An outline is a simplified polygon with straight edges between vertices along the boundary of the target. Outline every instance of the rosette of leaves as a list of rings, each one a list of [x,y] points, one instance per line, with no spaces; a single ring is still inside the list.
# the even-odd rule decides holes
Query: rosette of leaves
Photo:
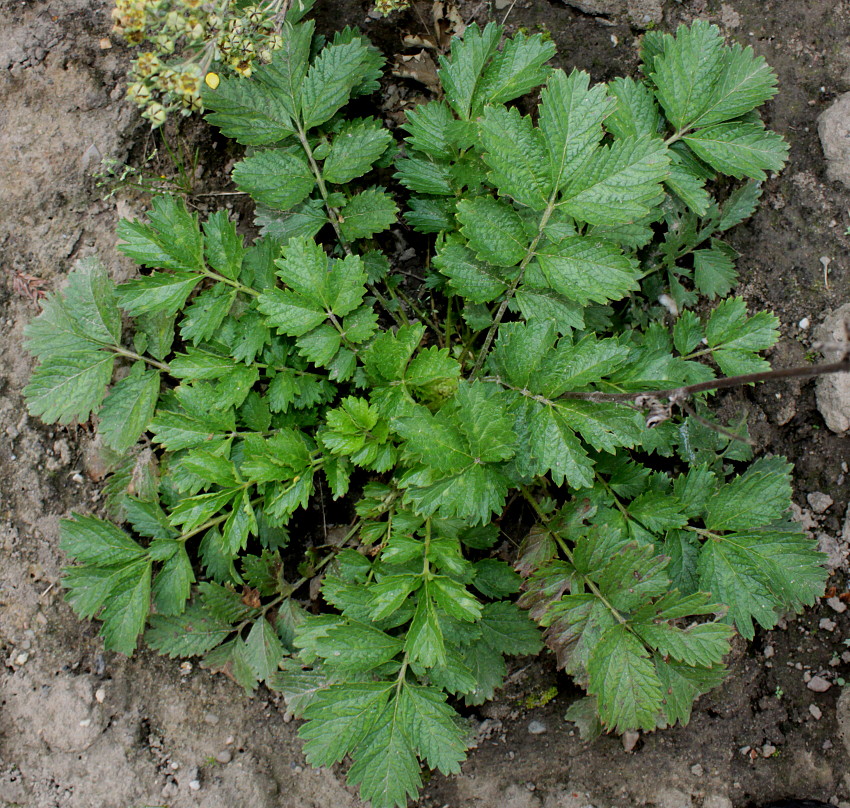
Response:
[[[322,44],[309,22],[285,26],[284,46],[250,80],[225,80],[204,95],[212,123],[249,148],[233,180],[257,201],[263,236],[248,247],[223,212],[200,221],[177,199],[157,198],[146,220],[120,223],[121,250],[146,270],[117,288],[97,262],[82,263],[27,330],[28,347],[41,361],[26,392],[30,411],[51,423],[96,417],[103,442],[120,456],[109,491],[116,524],[85,514],[62,522],[68,598],[80,616],[100,618],[106,648],[131,654],[141,633],[152,648],[173,656],[198,656],[252,691],[260,681],[284,694],[314,766],[350,759],[349,779],[374,806],[402,806],[421,786],[420,765],[455,773],[468,743],[459,707],[489,700],[506,675],[505,655],[536,653],[542,640],[517,595],[561,664],[590,695],[570,711],[585,731],[647,729],[688,721],[693,699],[722,679],[730,635],[773,625],[779,613],[813,602],[826,577],[812,543],[788,522],[789,468],[781,458],[750,459],[748,448],[714,420],[701,393],[690,412],[649,429],[637,401],[641,394],[768,367],[760,354],[779,338],[773,314],[749,314],[741,298],[726,298],[702,318],[687,309],[668,322],[646,290],[666,288],[680,303],[719,294],[734,281],[714,252],[732,258],[716,236],[750,214],[759,196],[756,184],[744,184],[720,202],[710,196],[718,173],[758,180],[784,163],[785,144],[759,123],[754,109],[774,94],[773,73],[748,49],[726,48],[714,27],[703,24],[649,37],[644,49],[647,79],[592,86],[586,74],[548,68],[554,49],[539,36],[502,40],[502,29],[471,26],[439,68],[446,97],[411,111],[397,177],[411,193],[406,221],[436,239],[425,287],[410,295],[379,244],[398,216],[393,194],[373,180],[395,154],[393,138],[376,119],[346,117],[347,101],[376,89],[383,59],[358,33],[348,30]],[[333,499],[352,521],[332,535],[309,529],[313,507]],[[532,514],[536,521],[512,570],[499,535]],[[506,105],[543,84],[536,121]]]

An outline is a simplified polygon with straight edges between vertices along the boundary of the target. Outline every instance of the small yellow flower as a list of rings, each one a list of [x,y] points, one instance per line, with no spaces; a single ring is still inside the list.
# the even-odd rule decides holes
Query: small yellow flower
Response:
[[[220,78],[218,74],[214,72],[208,72],[205,77],[205,82],[208,87],[213,90],[217,89],[220,83]]]

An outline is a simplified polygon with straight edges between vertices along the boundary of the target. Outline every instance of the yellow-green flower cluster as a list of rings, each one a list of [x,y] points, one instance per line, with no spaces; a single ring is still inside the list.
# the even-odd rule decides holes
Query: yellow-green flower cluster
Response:
[[[112,14],[115,32],[134,44],[150,43],[150,47],[131,63],[127,96],[143,109],[142,115],[154,126],[161,126],[170,111],[178,111],[184,115],[203,110],[200,93],[204,75],[215,64],[216,70],[229,69],[243,77],[249,77],[257,61],[270,63],[274,51],[282,47],[277,9],[280,5],[279,0],[269,0],[240,8],[231,0],[220,0],[214,4],[208,0],[117,0]]]
[[[399,11],[409,8],[410,4],[410,0],[375,0],[375,10],[385,16],[386,16],[395,11]]]

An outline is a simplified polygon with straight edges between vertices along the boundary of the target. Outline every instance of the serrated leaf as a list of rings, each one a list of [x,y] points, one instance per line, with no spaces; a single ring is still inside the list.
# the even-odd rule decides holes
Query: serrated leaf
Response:
[[[783,457],[774,456],[757,460],[741,475],[720,488],[707,504],[705,519],[706,528],[713,531],[736,530],[759,527],[772,523],[782,516],[789,506],[791,494],[790,474],[792,467]]]
[[[148,225],[138,221],[131,222],[123,218],[118,224],[117,233],[122,242],[117,245],[118,250],[144,266],[181,271],[202,271],[204,266],[203,255],[203,240],[196,215],[190,214],[181,198],[158,194],[152,201],[152,209],[148,211]]]
[[[485,303],[491,301],[508,289],[510,273],[496,267],[485,261],[479,260],[471,250],[459,244],[449,244],[442,245],[434,259],[434,265],[449,278],[449,286],[460,295],[473,303]]]
[[[745,304],[742,298],[729,298],[719,303],[712,313],[706,327],[706,339],[710,348],[750,352],[765,350],[773,345],[779,337],[778,327],[779,322],[776,316],[767,312],[759,312],[752,317],[747,317]]]
[[[450,166],[447,162],[441,162],[424,159],[417,157],[397,160],[395,177],[408,189],[417,193],[430,194],[440,196],[454,196]]]
[[[30,414],[37,416],[46,424],[58,423],[67,424],[74,420],[85,422],[91,413],[98,410],[104,398],[107,386],[111,379],[115,355],[110,352],[91,349],[81,349],[48,356],[37,367],[23,391]]]
[[[651,730],[655,728],[657,714],[662,706],[662,694],[661,683],[648,653],[642,644],[625,626],[618,624],[607,629],[593,649],[588,662],[588,692],[596,696],[600,718],[606,726],[619,732],[637,729]]]
[[[600,84],[590,89],[588,74],[574,69],[569,76],[561,70],[556,70],[541,93],[540,126],[549,150],[549,170],[553,188],[563,188],[574,174],[585,162],[589,154],[597,147],[603,136],[602,122],[611,111],[614,103],[613,99],[606,98],[606,87]]]
[[[405,139],[412,149],[423,152],[431,157],[450,159],[455,155],[448,132],[451,123],[455,120],[448,106],[443,101],[430,101],[407,110],[405,114],[406,119],[403,128],[409,133]]]
[[[721,663],[724,656],[729,652],[731,639],[734,633],[730,626],[715,622],[700,623],[684,629],[668,623],[655,622],[633,624],[633,629],[644,642],[662,655],[695,667],[710,668]]]
[[[353,90],[363,79],[371,67],[372,57],[369,51],[357,37],[350,41],[325,47],[311,65],[301,85],[301,112],[304,128],[310,128],[325,123],[349,100]]]
[[[430,594],[428,581],[424,581],[419,591],[416,609],[412,620],[408,628],[404,646],[405,651],[413,662],[429,668],[446,662],[446,652],[441,622],[438,617]]]
[[[721,215],[717,227],[721,232],[731,228],[750,217],[755,210],[762,193],[762,187],[760,183],[750,180],[732,192],[720,208]]]
[[[161,654],[167,655],[171,658],[201,655],[218,645],[233,631],[229,624],[214,617],[205,607],[198,604],[191,604],[182,614],[175,616],[153,615],[150,619],[150,626],[144,634],[144,639],[147,645]]]
[[[673,339],[676,350],[682,355],[686,355],[692,352],[700,343],[704,337],[704,332],[702,324],[698,316],[687,310],[680,315],[673,328]]]
[[[395,222],[399,212],[396,204],[392,198],[384,189],[376,187],[357,194],[347,201],[340,211],[340,228],[345,238],[352,240],[360,238],[368,238],[387,229]]]
[[[715,242],[710,249],[695,250],[693,254],[694,260],[694,283],[699,292],[710,300],[727,295],[737,281],[737,275],[732,257],[727,249],[723,249],[722,242]]]
[[[788,154],[789,146],[780,135],[764,128],[762,123],[731,122],[712,125],[682,138],[696,155],[720,172],[737,178],[750,177],[757,180],[766,180],[766,171],[780,171],[784,165]]]
[[[704,110],[694,122],[692,126],[704,126],[737,118],[754,109],[772,98],[776,93],[776,75],[762,56],[755,56],[752,47],[743,48],[737,43],[724,50],[724,68],[713,89]]]
[[[287,15],[287,21],[280,32],[283,46],[273,52],[271,62],[267,65],[258,65],[255,69],[255,76],[257,80],[268,87],[275,95],[276,101],[289,116],[293,120],[297,119],[300,111],[301,86],[308,68],[315,22],[309,20],[301,24],[291,24],[297,21],[296,4],[292,4]],[[297,6],[302,7],[310,4],[310,0],[299,0]]]
[[[220,283],[200,293],[185,310],[180,327],[181,338],[198,345],[210,339],[217,333],[235,300],[236,290]]]
[[[123,453],[137,442],[153,416],[160,389],[160,372],[146,369],[143,363],[139,362],[134,365],[129,374],[115,385],[107,396],[99,413],[98,431],[107,446],[117,452]]]
[[[671,162],[669,168],[669,174],[664,184],[697,215],[704,216],[708,210],[711,200],[709,195],[705,188],[705,179],[691,172],[688,167],[681,159],[678,152],[671,150]]]
[[[453,229],[455,225],[454,214],[455,207],[452,201],[445,199],[438,199],[423,197],[412,197],[409,201],[409,209],[405,212],[404,217],[408,224],[417,231],[423,233],[437,233],[448,230]]]
[[[644,83],[627,78],[616,78],[608,83],[608,93],[617,101],[612,111],[605,121],[605,128],[618,138],[633,137],[644,135],[658,135],[662,120],[652,90]]]
[[[504,600],[484,605],[482,617],[479,623],[482,641],[491,648],[502,653],[518,655],[533,655],[540,651],[542,643],[539,631],[524,612],[514,604]]]
[[[509,267],[518,263],[525,257],[528,247],[528,240],[520,217],[508,204],[489,197],[478,197],[459,201],[457,208],[458,219],[462,226],[462,232],[479,258],[497,265]]]
[[[284,653],[283,647],[275,631],[266,618],[262,617],[253,624],[245,642],[246,654],[246,660],[257,678],[262,681],[266,680],[278,669],[278,664]]]
[[[304,753],[307,760],[312,766],[329,766],[345,757],[367,736],[378,720],[395,683],[376,682],[336,684],[316,692],[303,714],[306,722],[299,730],[299,737],[305,740]]]
[[[697,697],[719,685],[724,679],[727,673],[725,666],[718,666],[711,668],[696,668],[655,655],[654,659],[656,670],[664,691],[663,712],[667,722],[671,726],[677,722],[686,725],[690,719],[693,702]]]
[[[374,808],[405,808],[409,796],[415,799],[421,786],[420,768],[412,743],[412,728],[406,725],[404,713],[399,704],[400,699],[396,698],[385,707],[368,737],[358,744],[354,757],[354,762],[348,773],[348,782],[360,785],[360,798],[364,801],[369,801]]]
[[[242,239],[237,233],[235,224],[229,219],[226,211],[217,211],[209,216],[203,225],[204,237],[204,252],[207,264],[214,270],[224,276],[234,280],[239,277],[245,252]]]
[[[496,689],[502,686],[507,670],[502,653],[494,649],[481,639],[471,645],[464,647],[461,652],[461,658],[464,665],[470,672],[475,682],[475,686],[472,690],[464,691],[464,702],[470,706],[477,706],[493,698]]]
[[[79,333],[90,339],[107,344],[119,344],[121,336],[121,316],[115,301],[115,287],[106,270],[96,255],[76,262],[64,290],[64,294],[67,310],[76,323]]]
[[[101,631],[105,648],[130,656],[135,651],[138,637],[144,629],[145,623],[150,610],[151,580],[151,564],[147,563],[140,570],[135,580],[125,582],[123,586],[111,595],[100,615],[102,623]]]
[[[262,235],[276,240],[281,243],[285,243],[291,238],[306,237],[313,238],[329,220],[323,200],[307,198],[303,203],[294,206],[286,211],[276,211],[261,205],[256,206],[254,222],[260,229]],[[253,283],[254,288],[266,288]]]
[[[782,612],[791,609],[797,610],[812,603],[822,592],[827,573],[821,565],[823,556],[816,551],[812,540],[808,539],[796,528],[775,528],[738,533],[710,539],[701,548],[698,562],[699,582],[701,588],[712,593],[713,597],[729,606],[729,611],[725,619],[734,624],[743,638],[750,639],[754,636],[753,619],[765,628],[773,628]]]
[[[457,714],[446,703],[446,696],[434,688],[424,687],[405,683],[399,695],[399,705],[400,719],[408,729],[410,740],[420,757],[426,760],[430,768],[439,770],[446,775],[459,772],[461,762],[465,759],[467,746],[464,732],[459,725]]]
[[[529,36],[521,32],[506,40],[501,51],[497,53],[485,70],[474,96],[473,107],[503,104],[524,95],[545,82],[552,69],[544,64],[556,54],[555,42],[545,39],[540,33]]]
[[[70,557],[82,564],[110,565],[130,563],[144,557],[146,551],[122,530],[111,523],[92,516],[85,516],[73,513],[73,519],[60,519],[60,549]]]
[[[555,291],[585,306],[591,301],[601,303],[619,299],[638,288],[638,280],[642,275],[638,262],[626,255],[616,244],[585,236],[576,236],[565,239],[556,245],[546,247],[537,252],[536,259],[547,281]]]
[[[489,178],[491,183],[498,188],[501,195],[510,196],[517,202],[540,212],[546,208],[552,188],[552,181],[547,168],[547,152],[542,133],[534,128],[530,117],[522,117],[516,108],[510,109],[488,106],[479,123],[481,139],[485,152],[483,159],[490,169]]]
[[[473,100],[478,82],[486,64],[494,56],[503,29],[490,22],[482,32],[475,23],[465,29],[463,40],[454,37],[451,42],[451,58],[439,57],[440,68],[438,74],[448,102],[462,120],[468,120],[473,116]],[[478,105],[483,104],[483,98]]]
[[[337,184],[346,183],[366,173],[384,152],[392,140],[391,132],[379,121],[373,118],[347,121],[334,136],[329,154],[325,159],[322,168],[322,174],[325,181]]]
[[[647,215],[663,194],[661,184],[668,175],[669,158],[666,146],[660,139],[651,137],[617,139],[612,146],[599,149],[592,160],[585,162],[577,172],[571,176],[562,193],[560,204],[562,210],[576,219],[590,224],[607,225],[632,222]]]
[[[679,130],[689,127],[708,110],[714,97],[715,87],[723,73],[726,62],[724,44],[718,28],[704,20],[695,20],[691,26],[680,25],[674,37],[667,36],[660,40],[661,53],[645,63],[650,68],[649,76],[658,88],[656,95],[664,110],[669,121]]]
[[[174,542],[177,546],[173,555],[167,559],[158,572],[154,580],[152,590],[153,601],[158,613],[162,615],[177,615],[183,612],[191,592],[191,586],[195,581],[192,565],[183,542]]]
[[[247,192],[254,200],[272,209],[286,211],[304,201],[314,188],[316,180],[306,160],[298,154],[277,149],[271,149],[259,152],[238,162],[232,172],[233,180],[239,190]]]
[[[177,271],[170,273],[156,273],[133,280],[118,286],[116,292],[120,307],[133,316],[148,314],[174,315],[184,306],[188,297],[203,276],[185,271]]]

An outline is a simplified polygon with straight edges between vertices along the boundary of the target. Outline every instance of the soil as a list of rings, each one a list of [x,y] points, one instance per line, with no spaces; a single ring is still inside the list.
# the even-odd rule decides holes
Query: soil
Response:
[[[0,806],[83,808],[359,806],[339,770],[310,770],[281,703],[266,690],[249,699],[229,680],[143,652],[130,659],[104,652],[93,625],[78,622],[61,598],[57,521],[72,510],[97,510],[102,497],[98,483],[103,474],[88,427],[47,428],[25,414],[21,392],[33,364],[21,346],[23,325],[37,313],[39,291],[57,289],[75,260],[97,252],[120,280],[133,269],[114,249],[116,221],[144,210],[144,197],[105,197],[92,176],[103,156],[140,164],[153,148],[150,132],[123,97],[128,51],[111,37],[106,0],[0,0],[0,525]],[[728,682],[698,702],[690,726],[628,739],[608,737],[586,746],[562,716],[576,692],[547,658],[514,660],[509,684],[498,700],[473,715],[479,743],[457,777],[432,776],[423,793],[422,806],[505,806],[509,808],[607,808],[646,805],[662,808],[743,808],[778,797],[805,796],[850,806],[850,691],[842,695],[840,676],[850,680],[850,610],[840,614],[825,602],[734,650]],[[677,0],[642,2],[519,0],[512,8],[497,1],[510,29],[548,30],[558,45],[560,66],[586,68],[597,81],[636,70],[639,26],[656,23],[665,30],[700,17],[718,23],[728,39],[753,46],[778,71],[780,91],[764,116],[792,144],[788,168],[765,185],[764,203],[755,217],[733,232],[744,296],[752,309],[770,308],[781,318],[783,339],[771,358],[777,366],[799,364],[811,349],[814,327],[849,298],[850,190],[828,181],[815,120],[850,83],[850,5],[827,0]],[[834,586],[847,590],[848,568],[839,543],[850,493],[849,440],[829,432],[816,408],[813,383],[765,386],[735,394],[724,406],[746,410],[760,451],[786,454],[795,463],[799,515],[835,556]],[[342,20],[361,26],[389,56],[402,51],[402,35],[426,33],[412,11],[385,21],[367,18],[368,4],[359,0],[318,0],[317,17],[325,30]],[[226,150],[200,124],[183,127],[184,138],[206,156],[198,181],[206,191],[226,187]],[[488,2],[461,2],[462,17],[486,22]],[[817,674],[834,683],[826,692],[814,692],[805,682]],[[420,93],[412,81],[400,78],[387,92]],[[544,706],[533,705],[553,685],[559,694]],[[831,258],[826,277],[820,257]]]

